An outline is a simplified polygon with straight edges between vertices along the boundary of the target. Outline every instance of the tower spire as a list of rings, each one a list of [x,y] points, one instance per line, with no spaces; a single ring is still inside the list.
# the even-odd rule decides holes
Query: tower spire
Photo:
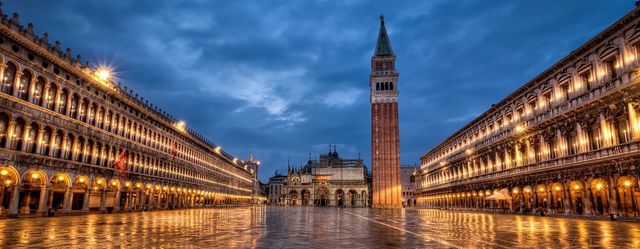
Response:
[[[380,28],[374,56],[390,56],[394,55],[391,45],[391,43],[386,30],[384,21],[384,17],[382,14],[380,17]]]

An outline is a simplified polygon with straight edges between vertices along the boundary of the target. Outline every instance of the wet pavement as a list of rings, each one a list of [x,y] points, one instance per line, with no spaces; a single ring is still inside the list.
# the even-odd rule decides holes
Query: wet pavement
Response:
[[[363,209],[256,207],[221,209],[200,209],[100,215],[96,214],[63,217],[11,219],[0,220],[0,247],[7,248],[219,248],[443,248],[640,248],[640,223],[548,217],[455,212],[423,209],[389,210]]]

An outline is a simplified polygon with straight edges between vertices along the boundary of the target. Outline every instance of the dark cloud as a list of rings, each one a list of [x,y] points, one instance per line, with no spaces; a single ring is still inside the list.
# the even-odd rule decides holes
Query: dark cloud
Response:
[[[238,157],[246,158],[250,152],[263,161],[260,177],[264,181],[277,169],[285,169],[288,156],[297,165],[303,163],[311,152],[313,156],[326,151],[328,143],[337,143],[342,156],[370,158],[370,111],[368,101],[368,79],[370,60],[378,30],[378,14],[385,14],[400,73],[400,106],[402,163],[416,163],[422,154],[540,72],[624,15],[634,7],[631,1],[517,1],[387,1],[353,0],[336,3],[332,1],[152,1],[63,0],[53,1],[22,0],[5,2],[4,12],[20,12],[22,22],[34,22],[37,33],[48,32],[52,40],[61,40],[63,45],[96,63],[107,63],[115,67],[122,82],[172,114]]]

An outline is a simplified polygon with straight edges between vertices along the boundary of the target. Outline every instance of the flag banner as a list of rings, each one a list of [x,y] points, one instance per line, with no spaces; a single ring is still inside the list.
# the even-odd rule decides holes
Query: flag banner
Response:
[[[127,162],[126,161],[127,151],[125,148],[121,154],[120,154],[118,158],[114,163],[114,167],[117,171],[119,173],[120,177],[125,177],[126,175]]]
[[[177,155],[177,145],[175,141],[172,141],[171,152],[172,157],[174,160]]]

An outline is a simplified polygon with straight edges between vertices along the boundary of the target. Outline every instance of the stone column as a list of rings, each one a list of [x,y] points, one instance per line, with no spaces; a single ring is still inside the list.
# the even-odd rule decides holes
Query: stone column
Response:
[[[102,189],[101,194],[100,204],[99,211],[103,213],[106,212],[106,201],[107,193],[106,189]]]
[[[126,197],[127,195],[126,202],[126,211],[131,211],[132,209],[132,203],[134,200],[133,201],[133,196],[131,191],[127,191],[129,192],[126,192]]]
[[[592,215],[591,204],[591,190],[589,185],[585,184],[584,193],[585,198],[583,199],[584,205],[584,214],[590,216],[588,215]]]
[[[552,204],[553,202],[553,198],[551,185],[545,185],[547,197],[547,201],[546,206],[547,211],[551,210],[552,212],[556,212],[555,211]]]
[[[565,182],[567,183],[563,184],[563,195],[564,213],[565,215],[571,214],[571,198],[570,193],[571,195],[570,186],[570,182]]]
[[[19,98],[19,94],[20,86],[19,88],[21,77],[23,74],[23,72],[19,71],[17,69],[15,74],[13,90],[13,96],[17,98]]]
[[[32,127],[28,124],[25,124],[22,136],[21,138],[23,142],[20,148],[16,148],[21,151],[26,151],[29,145],[32,141],[29,141],[28,139],[30,135]],[[44,133],[44,129],[41,129],[39,133],[37,135],[36,141],[33,141],[35,146],[38,148],[42,133]],[[36,154],[40,152],[36,149]]]
[[[9,206],[9,214],[12,216],[17,216],[18,212],[19,196],[19,187],[15,185],[13,190]]]
[[[91,188],[87,188],[85,191],[85,193],[83,203],[83,212],[88,212],[90,209],[90,204]]]
[[[143,211],[144,209],[146,195],[144,190],[140,190],[139,193],[139,199],[138,203],[139,203],[138,207],[138,211]]]
[[[609,198],[610,214],[613,214],[613,218],[617,218],[618,214],[617,205],[617,197],[616,199],[617,193],[617,185],[615,181],[615,177],[611,176],[610,178],[609,176]]]
[[[113,210],[115,212],[119,212],[120,210],[120,200],[121,192],[119,188],[117,189],[115,189],[115,195],[113,205],[114,205]]]
[[[149,197],[148,201],[147,210],[149,211],[153,210],[154,200],[154,194],[152,190],[149,190]]]
[[[63,212],[70,212],[71,210],[71,204],[73,192],[73,189],[70,187],[69,186],[66,190],[63,203]]]
[[[41,187],[40,198],[37,212],[41,214],[42,214],[46,213],[47,209],[47,204],[49,189],[46,185]]]

